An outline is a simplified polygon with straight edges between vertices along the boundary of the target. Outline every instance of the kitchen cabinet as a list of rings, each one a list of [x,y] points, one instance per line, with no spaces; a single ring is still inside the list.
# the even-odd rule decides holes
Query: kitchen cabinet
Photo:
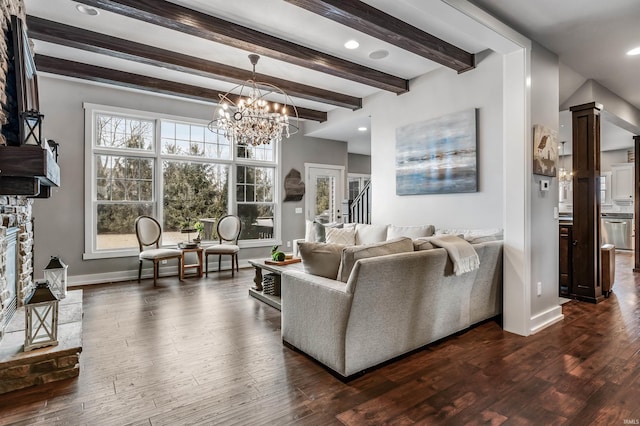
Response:
[[[573,244],[572,237],[572,223],[563,223],[561,222],[559,226],[559,296],[561,297],[570,298],[572,288],[572,248]]]
[[[632,202],[634,197],[634,181],[635,165],[632,163],[626,163],[622,164],[614,164],[611,166],[612,176],[612,201],[628,201]]]

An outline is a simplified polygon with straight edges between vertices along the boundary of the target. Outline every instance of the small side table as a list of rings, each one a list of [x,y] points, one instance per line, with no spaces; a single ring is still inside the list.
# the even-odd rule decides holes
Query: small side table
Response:
[[[181,262],[181,279],[185,279],[185,270],[190,269],[196,269],[195,277],[202,278],[203,274],[203,248],[199,247],[194,248],[181,248],[182,253]],[[196,253],[197,259],[197,263],[185,264],[185,258],[187,253]]]

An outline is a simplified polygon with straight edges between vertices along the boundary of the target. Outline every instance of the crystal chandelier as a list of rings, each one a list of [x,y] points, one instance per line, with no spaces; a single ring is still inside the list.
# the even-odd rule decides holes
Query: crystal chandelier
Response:
[[[211,131],[216,133],[222,131],[226,138],[237,144],[257,146],[263,144],[268,144],[272,141],[281,141],[283,136],[287,137],[298,132],[298,115],[297,110],[291,99],[284,91],[269,83],[255,81],[255,68],[260,56],[252,53],[249,58],[253,68],[252,78],[235,87],[225,94],[219,94],[220,102],[208,127]],[[269,101],[265,97],[274,94],[283,100],[282,104]]]

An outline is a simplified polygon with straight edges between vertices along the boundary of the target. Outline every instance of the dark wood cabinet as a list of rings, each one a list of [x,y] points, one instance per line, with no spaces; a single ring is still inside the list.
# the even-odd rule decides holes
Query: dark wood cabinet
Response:
[[[572,291],[572,223],[560,223],[559,228],[559,296],[569,298]]]

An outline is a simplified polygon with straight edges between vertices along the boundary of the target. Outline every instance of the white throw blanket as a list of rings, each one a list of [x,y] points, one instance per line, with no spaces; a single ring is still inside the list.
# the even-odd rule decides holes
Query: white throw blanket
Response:
[[[475,250],[472,245],[460,237],[453,235],[443,235],[430,238],[430,242],[434,245],[445,249],[447,252],[453,264],[455,276],[478,269],[480,264],[479,258]]]

